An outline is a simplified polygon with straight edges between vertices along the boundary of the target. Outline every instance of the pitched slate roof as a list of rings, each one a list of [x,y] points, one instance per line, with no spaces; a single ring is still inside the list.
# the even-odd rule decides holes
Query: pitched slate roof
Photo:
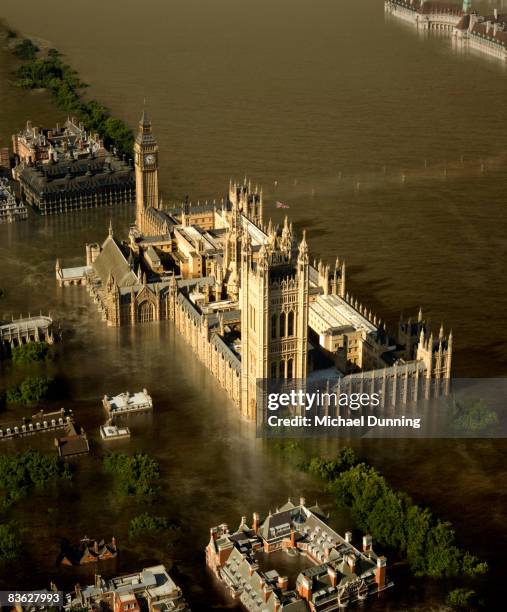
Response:
[[[494,42],[507,49],[507,14],[498,15],[497,20],[494,15],[485,17],[483,21],[476,22],[471,29],[471,35]],[[495,23],[497,27],[495,33]]]
[[[120,287],[134,286],[138,284],[139,280],[134,272],[131,268],[125,255],[120,245],[113,236],[109,235],[103,243],[101,252],[98,256],[93,264],[93,268],[95,272],[100,278],[103,284],[106,284],[111,274],[116,284]]]
[[[428,1],[423,3],[419,11],[423,14],[436,14],[434,13],[443,14],[441,13],[459,15],[463,13],[461,5],[454,3],[450,2]]]
[[[178,303],[182,308],[190,317],[194,322],[194,323],[199,324],[201,319],[201,314],[194,304],[181,292],[179,292],[176,299]]]
[[[423,14],[437,14],[441,13],[450,14],[461,15],[463,12],[461,4],[450,2],[415,0],[392,0],[396,4],[404,7],[407,9]]]
[[[155,145],[155,139],[152,133],[152,125],[147,112],[144,109],[140,120],[138,132],[136,138],[136,142],[145,145]]]
[[[239,358],[218,334],[213,334],[211,338],[211,343],[224,357],[230,363],[231,367],[239,373],[241,369],[241,363]]]
[[[93,192],[110,187],[124,187],[132,190],[135,186],[135,180],[133,172],[130,168],[121,162],[112,158],[92,157],[72,161],[68,160],[52,164],[47,164],[43,166],[25,166],[20,175],[20,181],[28,185],[39,194],[46,193],[48,194],[73,191],[82,192]]]
[[[66,457],[90,452],[89,451],[89,444],[85,434],[77,434],[58,438],[57,439],[57,444],[59,453],[61,457]]]

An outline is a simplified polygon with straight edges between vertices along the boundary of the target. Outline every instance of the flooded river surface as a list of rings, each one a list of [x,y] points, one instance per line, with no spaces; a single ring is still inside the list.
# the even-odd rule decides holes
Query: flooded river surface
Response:
[[[406,24],[384,18],[382,1],[236,0],[125,0],[121,3],[90,0],[85,5],[56,0],[49,3],[2,0],[0,14],[14,28],[60,50],[90,86],[88,92],[134,128],[145,97],[161,152],[160,184],[164,201],[222,199],[230,179],[247,175],[264,187],[267,215],[280,222],[275,200],[287,202],[297,231],[307,228],[311,251],[324,259],[346,258],[351,292],[393,326],[401,313],[414,314],[421,304],[434,323],[454,328],[455,374],[464,377],[505,376],[507,368],[506,214],[507,172],[507,65],[475,55],[459,53],[447,38],[438,35],[422,36]],[[47,311],[62,325],[63,339],[52,367],[65,396],[55,405],[71,408],[90,436],[92,454],[75,461],[75,481],[55,494],[51,490],[13,508],[9,513],[31,531],[25,566],[0,579],[0,586],[45,586],[51,577],[61,587],[93,580],[93,569],[70,570],[54,567],[61,539],[116,537],[123,552],[115,563],[99,569],[104,574],[135,570],[153,561],[174,562],[174,573],[196,611],[224,605],[221,593],[204,569],[204,551],[210,527],[224,521],[232,526],[255,511],[265,512],[301,494],[332,512],[331,523],[341,533],[352,526],[348,515],[335,512],[320,483],[301,472],[269,442],[258,438],[169,323],[115,330],[105,326],[84,288],[57,288],[53,275],[56,256],[67,266],[82,264],[85,243],[104,240],[111,215],[117,236],[125,236],[134,211],[125,207],[45,219],[31,214],[28,222],[0,228],[0,315]],[[505,570],[507,505],[504,441],[406,441],[372,440],[353,443],[391,482],[454,523],[459,541],[491,564],[490,590]],[[101,457],[113,448],[146,451],[161,463],[162,489],[156,508],[116,499],[111,481],[101,471]],[[0,147],[30,118],[35,125],[50,125],[65,119],[43,92],[20,92],[7,83],[14,60],[0,50]],[[104,445],[97,430],[105,418],[100,399],[105,394],[145,388],[154,396],[154,414],[131,418],[132,439]],[[373,610],[436,609],[443,599],[441,587],[417,581],[395,568],[396,589],[371,606]],[[173,547],[135,548],[127,543],[128,520],[145,510],[180,521],[179,538]],[[307,441],[325,455],[336,451],[336,442]],[[15,452],[29,443],[3,444],[0,452]],[[2,365],[2,384],[9,384],[15,374]],[[36,444],[49,451],[53,440],[38,438]],[[23,416],[23,410],[11,411],[10,417]]]

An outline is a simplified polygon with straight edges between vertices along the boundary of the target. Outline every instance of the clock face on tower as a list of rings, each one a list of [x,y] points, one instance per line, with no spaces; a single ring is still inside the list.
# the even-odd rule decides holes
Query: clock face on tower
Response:
[[[154,164],[155,162],[155,155],[151,154],[147,154],[146,156],[145,154],[144,160],[146,164]]]

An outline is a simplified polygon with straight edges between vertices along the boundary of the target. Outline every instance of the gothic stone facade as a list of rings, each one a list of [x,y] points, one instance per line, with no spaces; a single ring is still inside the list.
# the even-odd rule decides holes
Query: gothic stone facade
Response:
[[[256,384],[258,379],[305,379],[311,370],[322,368],[322,362],[344,374],[343,385],[360,375],[365,392],[382,381],[399,390],[405,400],[414,397],[414,384],[419,389],[419,381],[437,378],[447,382],[451,372],[452,334],[433,336],[421,312],[414,320],[401,320],[396,335],[390,334],[381,320],[346,291],[345,262],[337,260],[332,267],[322,262],[310,263],[308,246],[305,236],[298,242],[287,217],[281,227],[263,221],[263,192],[249,182],[230,183],[226,197],[220,202],[193,205],[188,201],[169,209],[162,207],[158,191],[158,148],[149,118],[143,113],[135,142],[136,220],[126,241],[118,241],[111,226],[104,243],[86,245],[86,265],[78,268],[63,268],[57,260],[56,275],[59,285],[85,284],[108,326],[120,326],[171,320],[202,362],[212,373],[248,419],[256,418]]]
[[[14,194],[6,179],[0,178],[0,224],[5,223],[11,223],[22,220],[26,220],[28,215],[26,206],[21,202],[17,202]]]

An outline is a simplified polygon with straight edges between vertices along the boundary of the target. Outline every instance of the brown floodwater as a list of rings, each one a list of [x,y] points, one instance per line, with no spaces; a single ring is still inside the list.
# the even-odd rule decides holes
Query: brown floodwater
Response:
[[[88,91],[134,127],[145,97],[161,150],[160,183],[164,201],[222,199],[230,177],[250,176],[264,186],[267,214],[280,221],[275,200],[287,202],[298,232],[307,227],[311,250],[324,258],[345,257],[351,291],[390,323],[422,306],[437,326],[442,321],[455,332],[455,374],[464,377],[504,376],[507,369],[507,292],[505,288],[507,162],[506,127],[507,66],[484,57],[460,53],[441,35],[420,36],[408,25],[384,18],[382,1],[235,0],[157,0],[110,2],[91,0],[85,6],[58,0],[47,3],[1,0],[1,15],[16,29],[62,51],[90,87]],[[93,569],[67,570],[54,567],[61,539],[116,536],[123,551],[118,560],[99,569],[104,574],[134,570],[152,561],[174,562],[174,571],[195,610],[206,610],[225,602],[203,567],[209,527],[223,521],[233,525],[254,510],[265,511],[301,493],[332,511],[331,501],[315,480],[297,471],[271,442],[258,439],[169,323],[117,330],[105,327],[84,288],[56,288],[53,263],[59,255],[68,266],[83,262],[84,243],[104,239],[111,215],[117,235],[125,235],[133,211],[120,207],[48,219],[32,215],[27,223],[0,227],[0,315],[48,310],[62,325],[64,338],[51,369],[61,383],[62,398],[54,405],[71,407],[91,438],[92,454],[75,461],[74,484],[22,501],[7,513],[28,528],[25,564],[0,576],[1,586],[44,586],[51,577],[61,586],[92,580]],[[460,542],[490,562],[493,571],[486,586],[492,602],[505,567],[507,504],[505,441],[368,441],[353,444],[397,486],[454,523]],[[110,448],[147,451],[161,463],[162,490],[152,514],[163,514],[180,523],[179,537],[171,549],[164,543],[133,546],[127,542],[128,521],[146,509],[144,504],[116,499],[113,483],[100,470],[101,456]],[[0,147],[29,119],[42,126],[64,119],[43,92],[18,92],[7,83],[14,59],[0,50]],[[130,419],[131,441],[103,444],[97,432],[104,419],[101,395],[147,387],[155,399],[154,414]],[[444,587],[408,577],[402,567],[393,570],[398,586],[372,609],[435,609],[443,602]],[[3,444],[0,452],[13,452],[32,444],[49,451],[53,439]],[[352,526],[346,513],[331,512],[332,525],[342,532]],[[333,454],[337,443],[323,440],[308,443],[321,453]],[[2,363],[2,385],[18,376]],[[27,410],[9,411],[8,417],[22,416]]]

